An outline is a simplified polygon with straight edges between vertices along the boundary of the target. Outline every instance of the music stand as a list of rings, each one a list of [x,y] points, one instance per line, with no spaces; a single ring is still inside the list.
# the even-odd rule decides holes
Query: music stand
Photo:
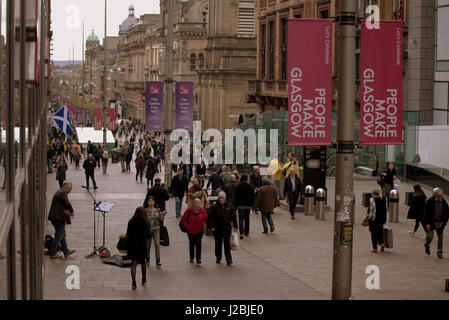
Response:
[[[94,220],[94,245],[92,253],[87,256],[87,258],[92,258],[96,256],[98,256],[98,252],[99,248],[96,247],[96,212],[98,212],[102,214],[103,218],[103,244],[101,248],[105,248],[105,214],[109,212],[110,210],[114,205],[114,203],[110,202],[101,201],[97,202],[94,196],[93,196],[88,188],[84,188],[87,190],[93,201],[94,206],[93,210],[94,216],[93,214]]]

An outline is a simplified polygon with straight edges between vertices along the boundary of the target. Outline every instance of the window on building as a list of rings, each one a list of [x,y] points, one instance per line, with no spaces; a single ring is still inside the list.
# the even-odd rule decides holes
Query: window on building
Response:
[[[238,15],[238,30],[237,32],[239,36],[253,37],[255,33],[255,0],[239,0]]]
[[[264,24],[262,25],[261,26],[261,79],[265,79],[266,77],[266,25]]]
[[[287,37],[288,27],[287,18],[283,18],[282,20],[281,18],[281,33],[282,31],[281,38],[281,62],[282,66],[281,70],[281,79],[286,81],[287,77]]]
[[[320,10],[320,15],[322,19],[328,19],[329,17],[329,11],[327,10],[322,10],[321,12]]]
[[[268,78],[270,79],[274,79],[274,21],[270,21],[269,24],[269,50],[268,48],[269,54],[269,71]]]
[[[301,18],[301,14],[297,13],[299,14],[294,14],[294,18]]]
[[[201,69],[205,68],[204,67],[205,62],[204,55],[203,53],[199,53],[199,68]]]
[[[196,57],[195,53],[192,53],[190,56],[190,70],[192,71],[196,69]]]

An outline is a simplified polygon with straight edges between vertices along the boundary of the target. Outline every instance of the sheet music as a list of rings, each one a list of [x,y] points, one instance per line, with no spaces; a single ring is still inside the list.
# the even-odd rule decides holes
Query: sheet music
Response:
[[[114,205],[116,204],[112,202],[100,201],[97,205],[96,210],[98,211],[109,212]]]

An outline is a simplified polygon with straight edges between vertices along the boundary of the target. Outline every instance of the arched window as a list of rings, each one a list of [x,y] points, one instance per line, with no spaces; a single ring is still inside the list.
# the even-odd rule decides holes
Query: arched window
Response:
[[[199,68],[202,69],[204,68],[205,61],[203,53],[199,53]]]
[[[190,56],[190,70],[192,71],[196,69],[196,57],[195,53],[192,53]]]

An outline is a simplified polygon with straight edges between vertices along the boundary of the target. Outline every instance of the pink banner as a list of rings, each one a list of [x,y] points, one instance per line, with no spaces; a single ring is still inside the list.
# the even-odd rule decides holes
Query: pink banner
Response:
[[[115,109],[113,108],[109,108],[107,111],[108,129],[113,131],[116,130],[116,122]]]
[[[102,130],[102,109],[100,108],[95,108],[94,113],[94,130]]]
[[[391,145],[402,144],[402,110],[403,50],[403,38],[402,21],[380,21],[380,29],[368,29],[366,23],[362,23],[361,36],[361,51],[360,74],[361,79],[360,98],[360,142],[364,145]]]
[[[323,145],[331,145],[332,82],[332,39],[333,29],[332,20],[324,19],[288,19],[288,56],[289,86],[288,90],[289,100],[289,111],[288,118],[289,122],[288,139],[288,144],[292,146]]]

